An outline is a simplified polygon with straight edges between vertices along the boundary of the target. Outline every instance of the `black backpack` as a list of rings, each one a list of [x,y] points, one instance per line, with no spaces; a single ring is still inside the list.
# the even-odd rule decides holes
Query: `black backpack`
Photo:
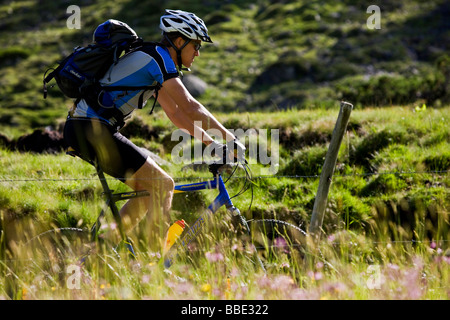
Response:
[[[129,53],[136,50],[149,43],[144,43],[142,39],[137,36],[136,32],[125,23],[114,19],[110,19],[98,26],[94,32],[93,37],[94,42],[86,47],[76,47],[72,53],[64,59],[56,68],[47,70],[44,75],[43,85],[44,99],[47,97],[47,84],[54,78],[59,88],[64,95],[70,98],[77,99],[76,104],[83,98],[101,116],[105,118],[110,118],[114,117],[121,127],[123,124],[123,115],[119,110],[115,108],[113,102],[109,104],[105,105],[101,98],[105,91],[144,90],[139,99],[138,107],[142,109],[144,92],[148,90],[155,90],[157,96],[160,86],[109,86],[101,87],[99,81],[113,64],[117,63],[122,53]]]

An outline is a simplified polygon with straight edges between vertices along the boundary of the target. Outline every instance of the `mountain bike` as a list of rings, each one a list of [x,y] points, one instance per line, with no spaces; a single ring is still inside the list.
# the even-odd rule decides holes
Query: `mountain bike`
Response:
[[[202,232],[204,226],[208,224],[210,220],[214,220],[215,216],[219,210],[224,207],[231,222],[225,225],[227,239],[232,233],[238,237],[238,241],[246,247],[247,258],[253,261],[256,268],[266,272],[272,261],[278,261],[277,257],[281,253],[288,253],[291,258],[300,253],[304,247],[306,234],[300,227],[285,221],[273,219],[247,219],[233,203],[232,198],[239,196],[253,187],[250,169],[246,163],[235,165],[229,177],[224,181],[221,172],[222,164],[212,163],[207,165],[208,171],[213,175],[213,179],[197,183],[175,185],[175,193],[195,192],[201,190],[214,189],[218,190],[218,194],[208,207],[187,230],[185,230],[174,246],[164,258],[164,266],[168,268],[180,253],[189,257],[192,253],[190,246]],[[230,197],[226,184],[234,175],[238,168],[242,168],[245,174],[244,180],[247,182],[236,195]],[[217,226],[217,221],[212,221],[213,228]],[[223,222],[223,215],[219,220]]]
[[[221,170],[224,165],[214,162],[207,165],[209,171],[212,175],[212,179],[196,183],[176,184],[174,192],[178,193],[197,192],[203,190],[217,190],[218,194],[209,206],[198,217],[193,223],[188,225],[173,247],[161,258],[160,264],[169,269],[179,258],[195,263],[195,255],[206,250],[205,236],[219,224],[214,220],[218,214],[224,214],[223,210],[228,215],[230,223],[226,225],[226,237],[233,236],[243,248],[241,255],[246,257],[256,269],[265,272],[271,272],[274,262],[279,263],[278,257],[282,255],[292,260],[301,257],[305,242],[306,233],[299,227],[289,222],[273,219],[246,219],[239,209],[233,205],[232,199],[243,194],[250,189],[253,197],[253,184],[249,164],[243,163],[236,165],[225,181]],[[109,266],[106,259],[124,259],[119,251],[125,251],[129,258],[137,260],[146,253],[136,250],[131,240],[124,232],[116,202],[149,195],[147,191],[136,191],[120,193],[115,193],[110,188],[103,172],[96,162],[89,161],[96,169],[100,181],[102,185],[105,202],[96,221],[90,229],[74,227],[51,229],[32,238],[18,248],[17,253],[18,261],[30,263],[37,270],[52,281],[64,281],[67,277],[67,267],[74,264],[82,266],[90,259],[99,259]],[[99,238],[99,231],[109,209],[112,213],[122,239],[120,244],[113,246]],[[234,176],[238,168],[242,169],[245,174],[243,187],[235,195],[230,197],[226,185]],[[84,160],[88,161],[75,152],[69,150],[68,154],[80,157]],[[225,225],[221,224],[222,230]]]

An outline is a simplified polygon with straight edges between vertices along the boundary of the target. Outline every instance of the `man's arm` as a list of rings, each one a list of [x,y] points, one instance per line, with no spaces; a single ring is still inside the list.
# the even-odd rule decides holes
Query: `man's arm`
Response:
[[[210,144],[213,140],[205,131],[209,129],[214,129],[219,130],[226,141],[232,140],[236,137],[228,130],[201,104],[189,93],[179,78],[173,78],[164,82],[163,86],[158,93],[158,101],[169,118],[178,128],[187,130],[194,137],[194,122],[201,123],[201,127],[202,137],[195,137],[200,139],[206,144]]]

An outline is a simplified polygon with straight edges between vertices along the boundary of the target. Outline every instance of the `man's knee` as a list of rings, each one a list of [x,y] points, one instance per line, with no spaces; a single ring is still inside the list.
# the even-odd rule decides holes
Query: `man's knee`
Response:
[[[174,190],[175,186],[175,182],[174,182],[173,178],[168,175],[161,175],[163,176],[145,178],[140,181],[138,180],[136,184],[138,189],[144,189],[149,191],[150,192],[162,192],[166,194]]]
[[[175,187],[175,183],[172,177],[171,177],[167,175],[162,178],[163,182],[162,183],[163,186],[161,187],[163,188],[165,192],[169,192],[173,191]]]

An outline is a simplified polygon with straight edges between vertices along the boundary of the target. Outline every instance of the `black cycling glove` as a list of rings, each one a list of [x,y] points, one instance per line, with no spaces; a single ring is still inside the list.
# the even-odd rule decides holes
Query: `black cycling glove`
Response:
[[[245,153],[246,147],[237,139],[229,141],[225,144],[216,142],[214,140],[210,146],[213,148],[215,155],[221,158],[222,164],[238,162],[245,162]]]

